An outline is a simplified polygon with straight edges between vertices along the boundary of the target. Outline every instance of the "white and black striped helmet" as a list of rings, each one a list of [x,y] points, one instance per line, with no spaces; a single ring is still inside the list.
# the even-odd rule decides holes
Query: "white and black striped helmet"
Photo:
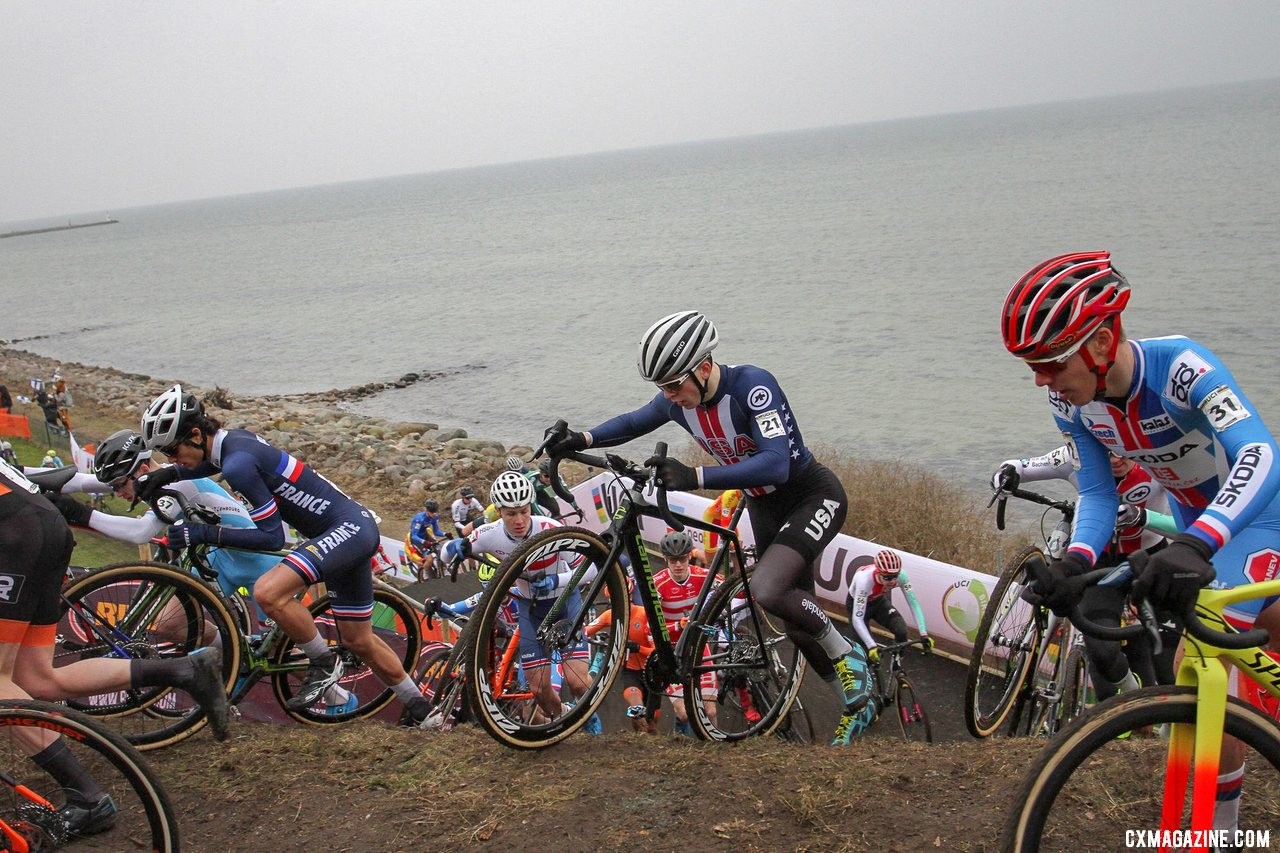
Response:
[[[715,326],[699,311],[682,311],[667,316],[652,325],[641,338],[637,363],[641,377],[650,382],[665,383],[690,372],[709,356],[719,342]]]
[[[490,492],[490,501],[495,507],[517,508],[532,504],[535,498],[534,488],[528,478],[516,471],[503,471],[493,482]]]

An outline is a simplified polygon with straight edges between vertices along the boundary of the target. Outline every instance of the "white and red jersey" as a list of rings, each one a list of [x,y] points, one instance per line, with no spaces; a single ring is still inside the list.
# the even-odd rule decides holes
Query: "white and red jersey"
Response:
[[[662,611],[673,643],[678,640],[680,633],[679,625],[680,621],[688,618],[708,576],[708,569],[704,567],[690,565],[690,574],[684,583],[677,582],[671,575],[669,569],[665,568],[655,574],[654,579],[655,586],[661,601]]]
[[[561,522],[543,516],[533,515],[531,519],[530,531],[520,540],[509,535],[502,520],[487,523],[478,527],[467,537],[472,555],[487,554],[503,561],[527,539],[545,530],[562,526]],[[559,594],[557,590],[567,583],[578,563],[571,564],[564,559],[561,552],[552,552],[527,568],[531,572],[541,571],[556,577],[556,583],[552,590],[532,596],[527,581],[518,581],[515,585],[516,590],[522,597],[553,598]],[[596,570],[592,567],[584,576],[583,581],[591,581]]]
[[[1119,481],[1116,486],[1121,503],[1151,510],[1166,515],[1170,514],[1168,497],[1164,488],[1145,468],[1135,465],[1124,478]],[[1161,534],[1138,526],[1117,529],[1118,548],[1121,555],[1129,555],[1140,549],[1149,549],[1160,543],[1164,538]]]

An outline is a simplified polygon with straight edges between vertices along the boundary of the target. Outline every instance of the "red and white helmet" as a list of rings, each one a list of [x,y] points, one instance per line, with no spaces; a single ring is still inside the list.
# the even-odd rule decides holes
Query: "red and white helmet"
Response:
[[[1001,330],[1005,347],[1016,357],[1031,361],[1042,360],[1058,354],[1062,349],[1087,339],[1107,318],[1120,314],[1130,298],[1130,288],[1127,279],[1111,266],[1109,251],[1097,251],[1060,255],[1036,265],[1016,282],[1005,300],[1001,320]]]
[[[875,556],[875,565],[878,573],[895,577],[902,571],[902,562],[900,556],[894,551],[885,549],[878,552]]]

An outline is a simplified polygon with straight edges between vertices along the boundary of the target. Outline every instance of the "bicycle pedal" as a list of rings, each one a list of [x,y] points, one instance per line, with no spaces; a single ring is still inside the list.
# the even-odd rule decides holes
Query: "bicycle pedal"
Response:
[[[239,705],[230,705],[228,710],[230,718],[237,721],[241,720],[243,715]]]

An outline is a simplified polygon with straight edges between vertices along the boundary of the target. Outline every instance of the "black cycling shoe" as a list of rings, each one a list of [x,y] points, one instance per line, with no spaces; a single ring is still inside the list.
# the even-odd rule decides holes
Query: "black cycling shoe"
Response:
[[[97,834],[111,829],[115,824],[118,809],[111,797],[105,794],[95,803],[69,800],[58,812],[66,826],[67,833],[72,836],[85,836]]]
[[[204,710],[215,740],[223,741],[227,739],[230,709],[222,678],[220,649],[212,647],[203,647],[195,651],[186,658],[192,662],[191,683],[182,686]]]
[[[400,720],[402,726],[417,728],[422,727],[424,722],[431,714],[431,705],[424,697],[418,696],[411,699],[405,704]]]

